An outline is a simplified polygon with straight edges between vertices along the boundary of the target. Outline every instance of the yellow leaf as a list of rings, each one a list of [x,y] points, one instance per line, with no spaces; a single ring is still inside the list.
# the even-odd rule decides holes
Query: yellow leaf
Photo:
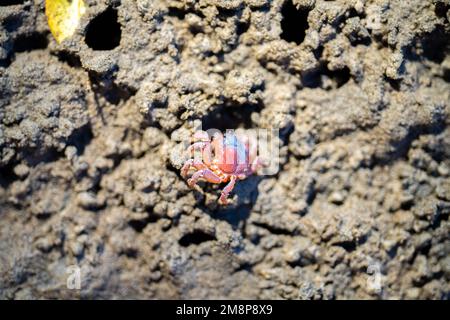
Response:
[[[45,0],[45,10],[50,30],[58,43],[62,42],[65,39],[73,35],[79,23],[80,18],[85,12],[86,8],[83,0]]]

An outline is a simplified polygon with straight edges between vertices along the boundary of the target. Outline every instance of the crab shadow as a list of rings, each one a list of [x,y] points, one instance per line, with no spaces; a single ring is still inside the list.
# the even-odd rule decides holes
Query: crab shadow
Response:
[[[215,209],[210,209],[205,207],[202,209],[216,219],[226,221],[235,228],[242,226],[242,222],[245,222],[248,218],[256,202],[259,195],[258,186],[263,179],[261,176],[251,176],[244,180],[237,182],[235,187],[230,196],[230,204],[225,206],[218,205]]]

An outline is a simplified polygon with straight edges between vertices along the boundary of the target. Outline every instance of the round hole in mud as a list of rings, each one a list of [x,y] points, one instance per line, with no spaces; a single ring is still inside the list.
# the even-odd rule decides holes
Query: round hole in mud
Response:
[[[26,1],[24,0],[3,0],[1,1],[0,2],[0,6],[9,6],[22,4]]]
[[[291,0],[287,0],[284,4],[281,11],[282,17],[281,25],[282,31],[281,38],[286,41],[291,42],[295,42],[298,46],[298,44],[302,43],[305,37],[305,32],[309,26],[307,21],[309,10],[305,9],[297,9]]]
[[[168,15],[172,17],[176,17],[181,20],[184,20],[185,18],[186,12],[178,8],[174,7],[169,7]]]
[[[111,50],[119,46],[121,38],[121,26],[118,20],[118,15],[117,10],[112,8],[108,8],[108,9],[93,19],[88,26],[85,41],[88,46],[94,50]]]
[[[446,56],[450,54],[450,38],[447,32],[444,27],[438,26],[435,30],[420,39],[420,43],[418,44],[419,50],[418,54],[423,57],[438,64],[440,64],[445,60]]]
[[[322,64],[320,68],[316,71],[308,74],[306,74],[302,77],[302,81],[304,86],[310,88],[317,88],[322,87],[325,79],[331,80],[332,88],[329,89],[336,89],[341,87],[351,80],[351,74],[349,68],[345,67],[342,69],[332,71],[327,68],[325,64]]]
[[[213,241],[217,239],[213,236],[208,234],[200,230],[195,230],[194,232],[186,234],[179,240],[179,244],[184,247],[186,247],[192,244],[197,245],[198,245],[204,242]]]
[[[48,45],[48,40],[45,34],[35,32],[30,34],[20,36],[16,39],[14,43],[14,47],[13,47],[15,52],[28,52],[33,50],[46,49]]]
[[[237,128],[248,129],[252,128],[255,126],[252,120],[252,114],[256,112],[257,113],[261,112],[262,107],[257,105],[243,105],[238,107],[230,106],[222,106],[215,109],[202,119],[202,129],[205,130],[212,129],[216,129],[224,132],[228,129],[239,129]]]
[[[450,4],[447,4],[443,2],[437,2],[435,6],[435,13],[437,17],[444,18],[446,19],[447,15],[447,11],[450,10]]]

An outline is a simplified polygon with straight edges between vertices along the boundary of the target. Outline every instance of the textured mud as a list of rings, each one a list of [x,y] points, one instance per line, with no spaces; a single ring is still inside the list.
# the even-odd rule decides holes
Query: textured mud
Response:
[[[48,31],[42,0],[2,1],[0,13],[0,299],[65,298],[157,298],[394,299],[401,298],[450,299],[450,27],[449,0],[357,0],[353,1],[291,0],[207,0],[193,1],[133,0],[87,1],[87,10],[75,35],[58,45]],[[216,205],[221,187],[203,183],[198,191],[191,190],[179,175],[184,153],[178,142],[189,136],[199,120],[207,128],[279,128],[281,170],[274,176],[254,176],[238,183],[228,208]],[[65,283],[74,265],[81,268],[81,290],[69,290]]]

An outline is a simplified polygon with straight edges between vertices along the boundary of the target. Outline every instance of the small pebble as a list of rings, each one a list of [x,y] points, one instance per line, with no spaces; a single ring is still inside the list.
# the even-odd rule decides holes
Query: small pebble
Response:
[[[18,164],[18,165],[14,167],[14,172],[18,177],[22,179],[29,175],[30,168],[25,164]]]

